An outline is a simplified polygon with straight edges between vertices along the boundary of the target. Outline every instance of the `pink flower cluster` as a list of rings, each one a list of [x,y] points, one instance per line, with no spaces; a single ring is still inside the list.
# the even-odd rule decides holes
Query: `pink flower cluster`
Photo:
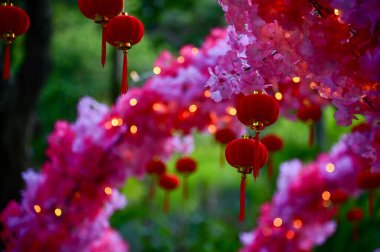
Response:
[[[208,91],[204,89],[204,84],[209,77],[208,68],[216,63],[218,56],[226,51],[225,30],[215,29],[200,48],[185,46],[180,52],[180,57],[175,58],[165,51],[157,60],[154,67],[160,67],[161,74],[153,76],[143,88],[132,89],[111,108],[99,103],[88,97],[83,98],[78,105],[78,117],[76,123],[57,122],[53,133],[49,136],[47,154],[49,159],[38,173],[30,171],[24,174],[26,185],[21,203],[11,202],[1,214],[0,219],[4,227],[1,236],[6,246],[6,251],[82,251],[99,252],[128,251],[128,246],[118,234],[111,228],[108,220],[114,210],[125,206],[127,200],[115,190],[122,186],[130,175],[140,177],[144,175],[146,162],[157,156],[165,161],[177,152],[187,154],[192,151],[193,143],[191,134],[195,129],[212,133],[219,127],[229,127],[238,133],[244,129],[234,116],[236,112],[229,101],[217,103],[210,99]]]
[[[335,116],[340,125],[350,125],[356,114],[362,114],[370,116],[379,116],[380,106],[379,68],[380,56],[379,29],[377,24],[380,20],[380,9],[378,0],[352,0],[348,1],[338,0],[311,0],[307,1],[295,0],[280,1],[274,0],[219,0],[225,13],[228,24],[228,44],[230,48],[225,55],[220,58],[217,65],[211,69],[211,77],[207,84],[211,89],[213,99],[217,101],[230,98],[234,94],[243,93],[247,94],[253,91],[266,89],[268,93],[276,93],[282,104],[283,114],[290,118],[294,118],[294,112],[304,103],[312,102],[323,106],[330,100],[337,109]]]
[[[361,131],[357,131],[343,137],[340,142],[336,144],[328,154],[321,154],[314,162],[304,165],[298,159],[281,164],[280,173],[277,183],[277,190],[271,202],[262,206],[257,228],[253,232],[242,234],[241,239],[245,246],[241,251],[274,252],[279,251],[290,252],[311,251],[314,246],[323,244],[327,238],[335,233],[337,223],[333,219],[339,210],[339,206],[331,199],[333,194],[339,190],[350,196],[357,196],[360,191],[356,184],[356,177],[358,173],[367,170],[378,163],[378,155],[372,155],[375,148],[378,154],[380,141],[376,138],[380,133],[380,128],[375,121],[372,125]],[[365,142],[365,147],[358,147]]]

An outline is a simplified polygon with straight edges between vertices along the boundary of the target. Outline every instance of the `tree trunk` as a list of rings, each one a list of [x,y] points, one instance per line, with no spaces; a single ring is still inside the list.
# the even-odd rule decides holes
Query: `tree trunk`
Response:
[[[0,127],[0,211],[4,209],[10,200],[20,200],[20,191],[23,187],[23,180],[21,174],[26,168],[29,156],[28,152],[32,130],[32,122],[34,109],[42,87],[48,75],[50,67],[50,49],[51,27],[51,10],[49,0],[36,0],[32,1],[26,1],[26,11],[30,18],[31,25],[25,39],[25,47],[24,59],[16,76],[8,81],[0,80],[0,116],[1,120]]]

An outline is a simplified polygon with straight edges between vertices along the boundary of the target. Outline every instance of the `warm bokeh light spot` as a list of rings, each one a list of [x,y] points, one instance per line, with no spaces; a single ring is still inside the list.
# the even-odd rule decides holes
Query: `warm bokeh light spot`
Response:
[[[318,86],[316,82],[310,82],[309,86],[311,90],[312,89],[316,89]]]
[[[138,101],[136,98],[132,98],[132,100],[131,98],[129,102],[130,106],[136,106],[138,102]]]
[[[330,163],[328,163],[325,168],[325,170],[329,173],[333,173],[335,171],[335,167],[334,164]]]
[[[226,110],[226,112],[232,116],[236,115],[237,113],[237,112],[236,108],[232,107],[227,107]]]
[[[177,59],[178,63],[184,63],[185,59],[183,56],[179,56]]]
[[[36,213],[40,213],[42,210],[40,206],[38,205],[34,205],[34,210]]]
[[[153,73],[157,75],[159,75],[161,72],[161,68],[157,66],[156,65],[153,69]]]
[[[192,54],[197,55],[199,52],[198,48],[194,47],[191,49]]]
[[[297,76],[295,77],[293,77],[292,80],[294,83],[300,83],[301,82],[301,78]]]
[[[196,112],[198,108],[195,104],[193,104],[189,106],[189,111],[192,113]]]
[[[303,223],[302,222],[300,219],[295,219],[293,222],[293,227],[297,229],[300,229],[301,228]]]
[[[135,71],[131,71],[130,76],[132,80],[136,82],[140,80],[140,78],[139,74]]]
[[[283,222],[282,219],[277,217],[277,219],[276,217],[273,221],[273,225],[276,227],[281,227]]]
[[[330,200],[327,200],[323,201],[323,205],[326,209],[327,208],[331,205],[331,201]]]
[[[209,125],[208,128],[209,133],[213,134],[214,133],[216,132],[216,126],[214,125]]]
[[[130,133],[135,134],[137,133],[138,129],[139,128],[135,125],[131,125],[130,128]]]
[[[211,97],[211,91],[209,90],[205,90],[204,92],[204,96],[208,98]]]
[[[322,199],[326,201],[328,201],[329,200],[331,195],[329,191],[324,191],[322,194]]]
[[[341,15],[340,14],[340,10],[338,9],[334,9],[334,14],[337,16]]]
[[[278,92],[276,93],[275,94],[275,98],[279,101],[280,101],[284,98],[283,97],[282,93]]]
[[[111,195],[112,193],[112,189],[110,187],[106,187],[104,190],[105,194],[107,195]]]
[[[105,128],[109,130],[110,129],[113,127],[111,122],[109,121],[107,121],[104,126]]]
[[[60,208],[56,208],[54,211],[55,215],[58,217],[60,217],[62,214],[62,210]]]
[[[289,230],[288,232],[287,230],[286,237],[289,241],[290,240],[294,238],[295,236],[295,232],[291,230]]]

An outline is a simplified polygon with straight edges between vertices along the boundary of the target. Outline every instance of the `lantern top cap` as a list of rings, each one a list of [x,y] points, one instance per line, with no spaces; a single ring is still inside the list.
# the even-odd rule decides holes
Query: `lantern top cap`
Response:
[[[128,16],[128,12],[123,12],[125,11],[121,12],[121,15],[124,16]]]
[[[1,3],[1,6],[14,6],[14,4],[9,2],[5,2]]]

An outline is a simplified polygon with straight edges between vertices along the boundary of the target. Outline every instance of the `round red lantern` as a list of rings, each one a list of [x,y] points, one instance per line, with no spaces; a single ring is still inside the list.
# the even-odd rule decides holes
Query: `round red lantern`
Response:
[[[123,66],[123,70],[121,90],[121,94],[125,94],[128,90],[127,75],[127,51],[132,48],[132,46],[138,43],[142,38],[144,34],[144,27],[141,21],[135,17],[123,12],[121,15],[114,18],[110,20],[106,28],[106,38],[108,43],[117,48],[123,51],[124,55]]]
[[[221,144],[220,159],[220,167],[223,167],[224,165],[225,158],[224,157],[224,145],[228,144],[229,142],[233,140],[237,137],[235,132],[231,129],[227,127],[223,128],[217,129],[214,135],[215,140]]]
[[[373,215],[373,210],[375,194],[375,190],[380,187],[380,173],[364,172],[362,172],[357,175],[356,180],[357,186],[361,189],[370,191],[369,192],[369,211],[371,218]]]
[[[357,240],[358,238],[358,224],[362,219],[364,215],[363,216],[363,212],[360,208],[356,207],[352,207],[347,213],[346,216],[347,220],[348,220],[353,223],[353,230],[352,235],[354,240]]]
[[[160,176],[159,181],[159,186],[165,190],[164,207],[164,211],[165,213],[169,212],[170,208],[170,192],[178,187],[180,182],[177,176],[173,174],[168,174],[168,173]]]
[[[308,124],[309,126],[309,146],[312,146],[314,141],[314,126],[316,122],[320,120],[322,113],[320,106],[313,104],[309,102],[305,102],[307,103],[303,103],[297,111],[297,117],[302,121]]]
[[[255,162],[254,158],[256,153],[258,153],[259,165],[259,169],[264,166],[267,161],[268,157],[268,152],[265,146],[261,142],[257,146],[255,141],[251,138],[247,136],[242,137],[244,138],[234,140],[229,143],[226,148],[225,152],[225,156],[228,163],[232,166],[237,169],[238,172],[242,174],[240,189],[240,206],[239,219],[241,222],[244,218],[245,212],[245,197],[246,179],[246,175],[254,171],[253,167]],[[258,176],[258,173],[254,174],[255,178]]]
[[[10,75],[10,49],[11,45],[16,38],[21,35],[27,32],[29,28],[30,24],[29,16],[27,14],[24,10],[20,8],[15,6],[11,3],[2,3],[0,7],[0,38],[6,41],[6,45],[5,58],[4,62],[3,75],[3,79],[5,80],[9,79]]]
[[[123,6],[123,0],[78,0],[78,4],[79,8],[83,15],[92,20],[96,23],[101,25],[102,29],[102,40],[101,53],[102,51],[101,62],[104,68],[106,60],[106,45],[105,28],[109,20],[120,14],[122,10]]]
[[[265,145],[267,149],[269,154],[268,159],[268,176],[270,179],[273,175],[273,154],[278,151],[280,151],[283,147],[283,143],[282,139],[279,136],[272,134],[265,136],[261,139],[261,142]]]
[[[333,191],[332,190],[330,197],[331,202],[335,203],[336,204],[341,204],[345,203],[348,199],[348,195],[347,192],[341,189],[337,189]]]
[[[146,163],[146,171],[151,177],[150,188],[149,193],[149,195],[152,199],[155,195],[155,186],[157,182],[158,177],[166,172],[166,165],[158,158],[154,158]]]
[[[188,198],[188,191],[189,193],[188,186],[188,176],[196,170],[197,166],[197,162],[193,159],[189,157],[183,157],[179,159],[178,159],[176,163],[176,169],[179,173],[183,174],[183,196],[185,199]]]
[[[240,122],[249,127],[255,131],[255,137],[256,145],[258,145],[259,139],[259,134],[264,128],[269,126],[273,124],[277,121],[279,114],[279,107],[278,103],[276,99],[262,92],[257,91],[247,96],[242,96],[238,97],[236,107],[237,113],[237,117]],[[258,156],[256,156],[255,161],[254,169],[258,174],[259,166]]]

